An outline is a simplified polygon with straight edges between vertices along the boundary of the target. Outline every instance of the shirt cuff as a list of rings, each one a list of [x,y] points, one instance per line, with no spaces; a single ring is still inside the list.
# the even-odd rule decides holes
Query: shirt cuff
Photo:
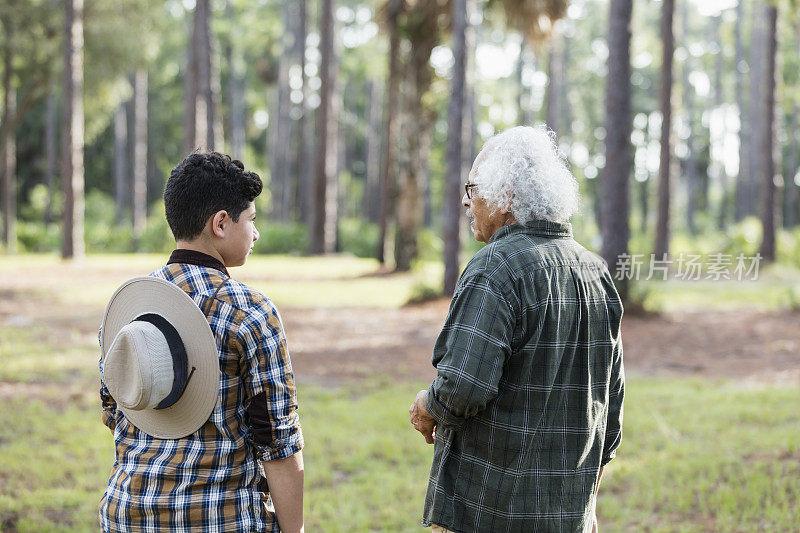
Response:
[[[614,459],[616,455],[616,450],[608,455],[603,457],[601,461],[601,465],[600,466],[602,467],[609,463],[610,461]]]
[[[425,407],[428,412],[436,421],[438,426],[453,430],[459,430],[465,421],[465,417],[460,417],[455,415],[437,399],[432,385],[429,389],[425,397]]]
[[[268,461],[287,458],[301,451],[304,446],[304,440],[302,430],[298,425],[296,431],[284,439],[278,440],[267,446],[253,443],[258,459],[262,461]]]

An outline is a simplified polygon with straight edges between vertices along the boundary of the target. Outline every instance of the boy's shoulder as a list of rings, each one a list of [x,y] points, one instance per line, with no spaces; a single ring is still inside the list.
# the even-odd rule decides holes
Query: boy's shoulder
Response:
[[[277,313],[277,309],[270,299],[260,292],[239,281],[224,275],[221,271],[207,267],[189,264],[173,263],[160,268],[150,275],[160,277],[177,285],[193,297],[211,298],[221,303],[226,304],[238,311],[247,315],[253,314],[260,315]]]

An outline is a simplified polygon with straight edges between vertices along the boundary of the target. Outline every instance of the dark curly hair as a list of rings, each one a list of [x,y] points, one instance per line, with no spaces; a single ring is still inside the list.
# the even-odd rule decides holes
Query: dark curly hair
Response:
[[[192,240],[200,235],[208,219],[220,210],[225,210],[236,223],[240,215],[262,191],[263,185],[261,179],[256,173],[245,170],[243,164],[227,155],[216,152],[208,153],[192,153],[172,169],[165,187],[164,196],[166,219],[176,240]]]

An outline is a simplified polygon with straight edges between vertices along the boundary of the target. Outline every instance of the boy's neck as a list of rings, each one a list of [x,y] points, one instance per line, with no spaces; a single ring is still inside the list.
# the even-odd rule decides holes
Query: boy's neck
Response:
[[[221,255],[216,248],[200,239],[196,239],[191,241],[180,240],[176,241],[176,249],[190,250],[206,254],[215,258],[221,262],[224,266],[225,263]]]

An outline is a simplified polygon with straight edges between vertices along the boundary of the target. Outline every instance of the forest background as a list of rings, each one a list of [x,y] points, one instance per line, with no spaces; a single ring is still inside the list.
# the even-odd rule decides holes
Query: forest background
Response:
[[[300,390],[308,446],[307,522],[312,531],[416,531],[431,454],[406,423],[405,407],[434,374],[428,358],[460,268],[479,247],[468,231],[460,200],[469,167],[485,140],[514,125],[546,124],[556,134],[559,150],[581,186],[582,211],[572,219],[576,239],[608,262],[628,305],[623,328],[630,381],[624,444],[599,493],[598,516],[613,530],[649,531],[790,530],[800,519],[800,438],[799,434],[800,340],[796,328],[800,297],[800,13],[796,1],[726,0],[270,0],[5,0],[0,7],[0,214],[0,531],[95,530],[95,509],[114,450],[97,414],[96,330],[106,301],[123,280],[155,269],[175,245],[163,216],[162,189],[172,167],[194,149],[216,149],[241,160],[264,179],[255,256],[235,275],[268,294],[282,309]]]

